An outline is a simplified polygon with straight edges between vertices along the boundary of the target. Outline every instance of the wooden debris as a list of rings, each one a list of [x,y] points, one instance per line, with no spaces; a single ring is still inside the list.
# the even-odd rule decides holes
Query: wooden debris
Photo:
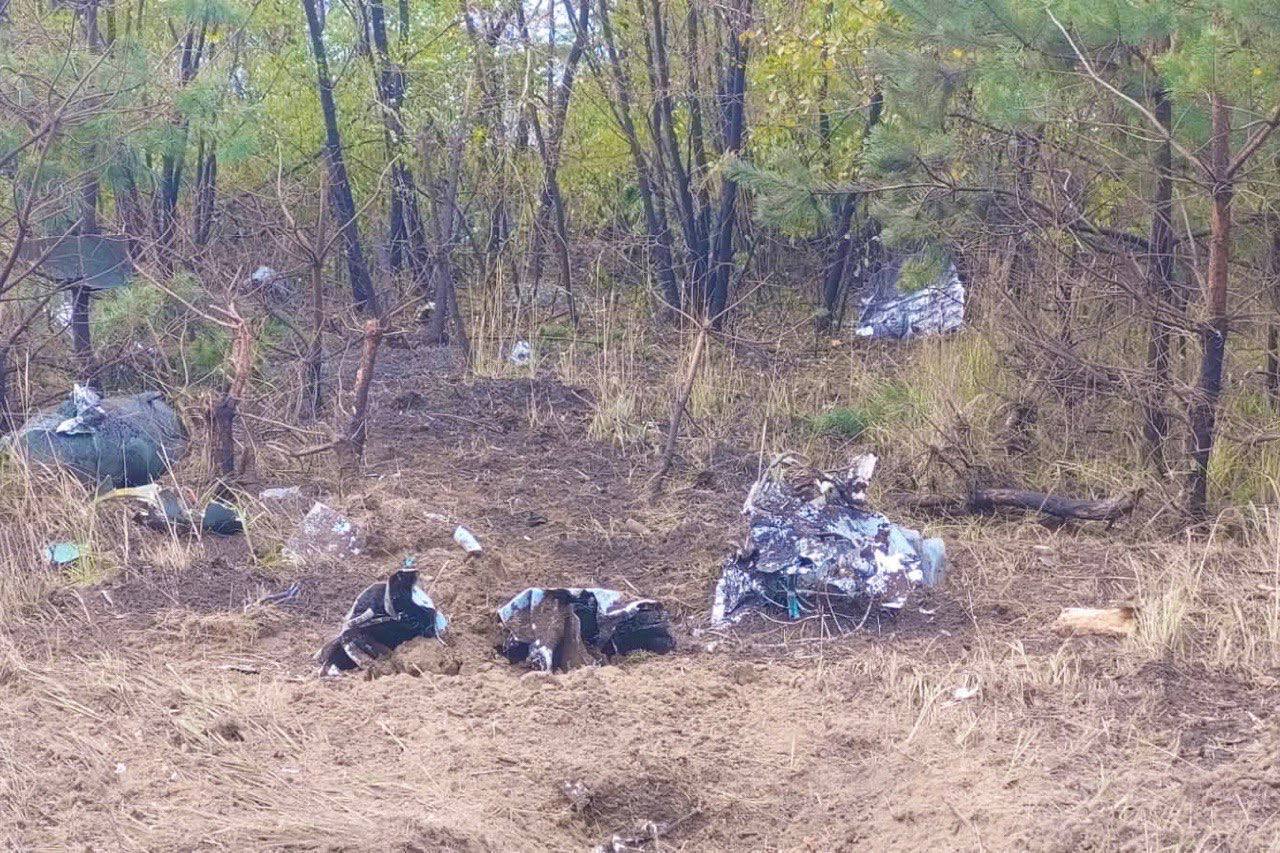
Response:
[[[1091,635],[1117,637],[1132,636],[1136,630],[1136,608],[1131,606],[1123,606],[1112,608],[1065,608],[1054,623],[1053,630],[1057,633],[1070,636],[1079,635]]]
[[[1116,498],[1094,500],[1065,497],[1042,492],[1018,489],[977,489],[965,498],[942,495],[915,495],[899,493],[888,496],[892,501],[919,510],[945,515],[981,514],[1002,510],[1019,510],[1042,514],[1064,521],[1101,521],[1112,523],[1132,513],[1138,505],[1143,493],[1141,489]]]

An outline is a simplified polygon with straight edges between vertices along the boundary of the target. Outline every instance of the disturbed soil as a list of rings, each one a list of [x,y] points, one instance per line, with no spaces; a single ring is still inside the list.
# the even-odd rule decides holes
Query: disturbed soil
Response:
[[[343,479],[322,459],[256,472],[263,486],[302,485],[303,505],[254,516],[249,536],[198,542],[185,560],[165,559],[162,535],[138,531],[137,558],[98,584],[63,588],[50,603],[0,634],[0,835],[12,849],[577,850],[616,843],[617,849],[704,850],[1266,848],[1280,839],[1280,737],[1275,674],[1245,677],[1178,658],[1152,657],[1128,641],[1060,638],[1048,628],[1063,606],[1120,604],[1135,595],[1134,553],[1158,562],[1162,545],[1129,542],[1124,530],[1051,531],[1025,519],[928,526],[947,539],[953,565],[942,588],[896,619],[870,620],[859,632],[828,618],[790,626],[762,619],[712,631],[706,618],[719,562],[743,533],[737,509],[757,467],[755,453],[725,450],[710,467],[681,466],[660,499],[646,498],[653,457],[623,454],[586,436],[590,399],[552,378],[472,380],[416,349],[390,349],[380,369],[365,473]],[[527,674],[494,656],[495,608],[527,585],[601,585],[664,600],[672,612],[680,649],[665,657],[641,655],[562,675]],[[452,626],[444,641],[415,641],[369,674],[317,678],[311,656],[332,634],[357,591],[395,567],[412,553]],[[276,557],[283,537],[316,497],[344,511],[370,535],[369,551],[354,560],[294,567]],[[487,550],[470,561],[449,541],[453,523],[467,524]],[[258,603],[297,582],[297,595],[277,603]]]

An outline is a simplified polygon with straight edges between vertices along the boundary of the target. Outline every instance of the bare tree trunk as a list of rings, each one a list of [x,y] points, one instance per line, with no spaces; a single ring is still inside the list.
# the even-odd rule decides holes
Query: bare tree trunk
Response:
[[[157,239],[156,258],[166,272],[172,271],[174,259],[174,246],[177,236],[177,211],[185,162],[190,122],[185,117],[175,116],[174,122],[178,143],[163,153],[160,192],[156,213]],[[198,74],[205,48],[209,24],[207,12],[198,29],[194,26],[189,27],[184,37],[180,56],[178,85],[180,90],[186,88]]]
[[[447,171],[443,181],[438,181],[433,195],[434,211],[433,222],[436,250],[431,264],[436,284],[434,295],[436,306],[427,331],[427,342],[434,344],[444,344],[448,338],[447,326],[451,317],[454,321],[459,345],[469,358],[469,346],[465,330],[465,323],[458,300],[456,275],[453,258],[453,251],[457,213],[457,199],[461,181],[466,125],[462,120],[449,139]]]
[[[218,398],[210,401],[208,413],[210,466],[213,473],[219,477],[230,477],[235,471],[234,427],[239,405],[246,390],[252,365],[253,335],[248,323],[241,318],[235,330],[230,358],[231,377],[226,391]]]
[[[1167,316],[1177,301],[1174,292],[1174,254],[1176,245],[1172,221],[1172,142],[1167,136],[1158,143],[1155,157],[1156,179],[1150,234],[1147,273],[1149,298],[1152,302],[1152,316],[1147,358],[1151,384],[1145,403],[1144,436],[1149,457],[1160,472],[1169,470],[1164,448],[1169,432],[1169,415],[1164,406],[1164,395],[1170,384],[1170,354],[1172,333]],[[1163,85],[1157,84],[1151,95],[1154,115],[1168,133],[1172,125],[1172,100]]]
[[[1217,408],[1221,392],[1228,331],[1229,264],[1231,249],[1231,208],[1234,184],[1230,171],[1231,162],[1230,135],[1231,128],[1229,106],[1221,94],[1216,92],[1211,95],[1212,129],[1209,164],[1214,181],[1212,200],[1206,300],[1207,318],[1202,328],[1202,361],[1199,381],[1190,408],[1192,470],[1190,475],[1188,511],[1193,518],[1202,518],[1206,515],[1209,468],[1215,436]]]
[[[318,256],[313,262],[311,270],[311,290],[312,336],[306,360],[306,373],[307,381],[304,404],[308,415],[313,420],[319,417],[323,404],[323,372],[324,368],[323,351],[323,335],[325,319],[323,278],[324,267],[323,256]]]
[[[12,369],[10,365],[10,348],[7,344],[0,347],[0,436],[9,433],[16,427],[15,416],[11,396],[11,387],[9,379]]]
[[[354,306],[365,314],[380,314],[380,308],[362,246],[354,199],[345,163],[326,51],[323,38],[323,27],[316,8],[324,0],[301,0],[307,19],[311,45],[317,78],[317,91],[321,104],[326,133],[326,152],[330,175],[330,203],[342,235]]]
[[[368,0],[366,14],[370,40],[374,48],[369,55],[375,71],[375,85],[383,122],[385,144],[391,165],[391,197],[389,231],[390,252],[392,269],[399,269],[406,262],[414,274],[420,293],[426,290],[428,279],[428,250],[418,199],[416,182],[408,160],[409,148],[401,114],[406,86],[403,70],[391,59],[382,0]]]
[[[710,329],[710,321],[704,321],[699,328],[687,370],[673,405],[672,413],[669,423],[660,468],[650,486],[650,497],[658,495],[673,464],[680,426],[694,387],[704,354]]]
[[[608,0],[599,0],[599,17],[615,91],[615,115],[627,141],[637,175],[638,189],[642,204],[651,250],[655,254],[661,294],[672,317],[677,315],[676,309],[683,307],[677,279],[669,229],[664,212],[660,216],[649,162],[642,149],[632,114],[632,97],[631,84],[617,46],[608,12]]]
[[[197,167],[195,207],[192,226],[192,243],[199,248],[207,245],[211,233],[216,201],[216,187],[218,162],[216,142],[201,140],[199,147],[199,155]]]
[[[747,27],[751,16],[751,0],[737,0],[736,7],[726,13],[728,53],[728,63],[720,89],[720,105],[723,115],[725,154],[737,156],[742,149],[746,132],[745,107],[747,50],[740,37]],[[707,310],[707,317],[717,329],[721,326],[728,302],[730,277],[734,266],[733,244],[738,186],[736,181],[725,178],[722,185],[716,229],[716,237],[710,266],[711,286]]]
[[[367,319],[364,328],[362,352],[355,380],[352,414],[345,435],[335,443],[335,449],[342,460],[353,468],[358,467],[363,460],[366,440],[370,388],[376,364],[377,351],[383,334],[379,319]]]

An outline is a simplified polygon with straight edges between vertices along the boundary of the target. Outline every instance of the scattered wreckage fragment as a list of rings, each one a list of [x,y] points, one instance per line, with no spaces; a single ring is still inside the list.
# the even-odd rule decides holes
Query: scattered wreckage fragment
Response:
[[[317,501],[304,517],[295,533],[286,543],[282,555],[295,566],[317,559],[335,559],[358,556],[365,550],[365,538],[362,531],[350,520],[336,510]]]
[[[938,585],[945,569],[945,547],[940,539],[924,539],[918,532],[896,524],[865,505],[866,489],[877,462],[875,455],[860,456],[848,472],[838,477],[814,471],[795,483],[784,478],[782,469],[799,460],[788,453],[773,462],[752,487],[742,511],[750,519],[746,543],[726,561],[714,595],[712,624],[733,623],[750,611],[779,611],[792,621],[817,610],[823,598],[862,609],[864,617],[874,609],[896,611],[905,606],[916,589]]]
[[[670,631],[668,614],[662,603],[649,599],[629,600],[617,591],[598,588],[541,588],[531,587],[518,594],[498,611],[504,634],[498,650],[508,661],[544,671],[562,671],[585,665],[597,665],[615,656],[641,650],[664,654],[675,649],[675,641]]]
[[[392,574],[387,580],[370,585],[359,594],[350,609],[337,636],[325,645],[317,655],[321,674],[334,675],[366,666],[409,640],[420,637],[438,637],[449,623],[422,586],[412,558],[407,558],[404,568]]]
[[[908,290],[903,287],[904,272],[909,266],[928,267],[934,261],[924,252],[897,254],[886,260],[873,277],[869,294],[864,298],[855,333],[861,337],[904,340],[924,336],[945,334],[963,328],[966,294],[964,284],[953,262],[943,257],[937,275],[917,289]]]
[[[69,400],[56,408],[36,414],[7,441],[13,452],[30,463],[68,470],[83,480],[110,488],[141,486],[156,480],[186,453],[187,434],[177,415],[156,391],[104,399],[89,387],[75,385]]]
[[[244,532],[244,518],[234,506],[222,499],[214,498],[201,510],[192,513],[190,503],[175,489],[162,487],[152,482],[145,486],[119,489],[106,493],[99,500],[128,500],[135,508],[134,520],[153,530],[181,534],[208,533],[228,536]]]

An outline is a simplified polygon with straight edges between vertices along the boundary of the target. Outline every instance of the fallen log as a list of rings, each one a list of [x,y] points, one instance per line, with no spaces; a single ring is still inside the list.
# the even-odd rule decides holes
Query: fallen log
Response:
[[[914,495],[899,493],[889,496],[891,500],[918,510],[946,515],[983,514],[1001,510],[1021,510],[1045,515],[1066,521],[1103,521],[1111,523],[1133,513],[1144,492],[1140,489],[1120,497],[1107,499],[1077,499],[1028,490],[1000,488],[977,489],[967,497],[955,497],[943,495]]]
[[[976,512],[988,512],[996,509],[1011,508],[1037,512],[1066,520],[1085,520],[1113,522],[1133,512],[1142,496],[1142,489],[1117,498],[1094,500],[1067,498],[1040,492],[1014,489],[982,489],[972,494],[968,502]]]

